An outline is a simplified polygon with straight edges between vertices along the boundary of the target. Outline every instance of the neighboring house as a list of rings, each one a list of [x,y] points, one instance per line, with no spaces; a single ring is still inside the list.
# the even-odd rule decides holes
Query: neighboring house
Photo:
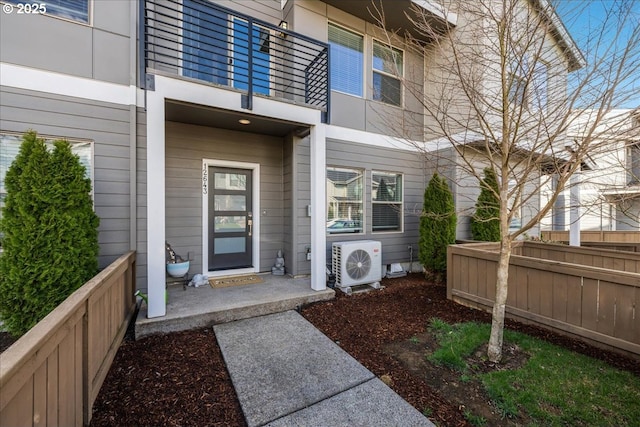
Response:
[[[137,250],[138,286],[149,291],[149,317],[165,315],[165,240],[180,256],[191,255],[191,274],[225,275],[234,273],[270,271],[277,250],[283,250],[289,275],[311,275],[311,287],[317,291],[326,288],[325,270],[333,241],[369,239],[382,241],[382,264],[408,262],[419,239],[418,227],[424,188],[435,170],[416,149],[426,138],[423,105],[404,88],[403,82],[423,92],[429,65],[424,56],[406,48],[404,40],[394,34],[390,40],[376,25],[364,1],[262,0],[258,1],[156,0],[63,0],[31,14],[18,13],[17,1],[2,1],[15,9],[0,16],[0,131],[3,174],[16,151],[20,134],[31,128],[48,138],[67,138],[82,155],[92,178],[96,212],[100,217],[100,267],[104,267],[129,249]],[[456,25],[458,19],[425,0],[383,0],[387,25],[400,33],[413,30],[406,12],[416,6],[424,8],[434,26]],[[350,220],[351,233],[331,233],[332,220]],[[455,194],[458,200],[474,200],[475,184],[467,195]]]
[[[579,175],[580,211],[580,229],[585,231],[640,230],[640,108],[612,110],[603,118],[600,125],[591,132],[591,126],[598,112],[594,110],[576,111],[577,119],[568,132],[568,141],[581,141],[591,133],[592,147]],[[570,190],[566,189],[557,200],[553,212],[549,214],[541,225],[543,230],[568,230],[570,226],[570,213],[571,201]]]
[[[513,215],[509,229],[513,233],[529,223],[534,224],[522,237],[540,233],[536,216],[540,210],[540,181],[548,180],[556,159],[549,147],[567,138],[562,132],[546,131],[556,128],[567,108],[567,77],[569,73],[586,66],[585,59],[548,0],[527,0],[513,3],[499,0],[449,2],[459,4],[456,29],[433,49],[426,47],[425,90],[426,108],[435,119],[425,119],[425,135],[428,164],[454,183],[454,199],[458,217],[457,239],[471,238],[471,220],[480,191],[479,180],[485,168],[490,167],[499,172],[503,161],[502,137],[506,138],[508,160],[505,177],[498,173],[498,180],[508,179],[510,197],[507,203]],[[509,27],[503,40],[499,40],[498,31],[502,25]],[[496,11],[490,18],[483,18],[490,10]]]

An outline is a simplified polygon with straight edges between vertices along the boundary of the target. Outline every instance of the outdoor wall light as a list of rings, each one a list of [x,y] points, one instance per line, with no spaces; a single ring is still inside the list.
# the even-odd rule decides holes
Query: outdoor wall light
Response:
[[[288,29],[288,22],[284,20],[281,20],[278,26],[283,30],[285,30],[280,32],[280,36],[285,39],[287,35],[286,32]]]

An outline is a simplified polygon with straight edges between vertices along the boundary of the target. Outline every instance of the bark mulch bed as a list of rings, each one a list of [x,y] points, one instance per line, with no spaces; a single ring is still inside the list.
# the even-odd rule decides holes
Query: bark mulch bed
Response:
[[[311,305],[302,309],[302,315],[363,364],[421,412],[426,411],[430,419],[440,426],[462,426],[469,425],[463,414],[467,410],[487,418],[487,425],[510,425],[527,420],[500,420],[480,388],[471,383],[462,383],[446,368],[435,368],[424,361],[424,352],[432,340],[426,329],[431,318],[437,317],[448,322],[480,321],[490,322],[490,314],[458,305],[446,299],[446,287],[425,281],[422,275],[413,274],[406,277],[383,281],[384,289],[348,296],[338,292],[335,300]],[[212,329],[208,328],[145,338],[134,342],[129,333],[118,352],[94,406],[92,426],[246,426]],[[602,360],[614,366],[640,375],[640,364],[636,361],[533,326],[507,321],[508,327]],[[505,358],[521,364],[518,353],[506,348]]]

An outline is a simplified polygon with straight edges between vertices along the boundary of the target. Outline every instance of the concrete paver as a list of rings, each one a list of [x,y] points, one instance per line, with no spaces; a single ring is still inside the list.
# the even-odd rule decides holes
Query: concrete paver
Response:
[[[295,311],[288,311],[214,326],[216,336],[249,427],[268,425],[279,426],[299,425],[350,426],[434,426],[431,422],[389,388],[364,367]]]

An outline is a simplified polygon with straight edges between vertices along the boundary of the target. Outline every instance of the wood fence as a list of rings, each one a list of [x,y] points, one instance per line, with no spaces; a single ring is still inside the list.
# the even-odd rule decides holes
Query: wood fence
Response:
[[[519,242],[514,244],[514,249],[510,264],[507,315],[522,321],[535,323],[582,337],[592,342],[638,357],[640,352],[640,254],[533,242]],[[451,245],[448,251],[447,282],[447,297],[462,304],[490,311],[494,303],[498,255],[498,244]]]
[[[640,231],[581,231],[581,246],[634,252],[640,253]],[[567,244],[569,243],[569,231],[541,231],[541,239],[545,241],[556,242]]]
[[[135,310],[135,252],[128,252],[77,290],[34,327],[0,355],[0,426],[77,426],[88,425],[91,419],[92,407],[125,333],[130,320]]]

